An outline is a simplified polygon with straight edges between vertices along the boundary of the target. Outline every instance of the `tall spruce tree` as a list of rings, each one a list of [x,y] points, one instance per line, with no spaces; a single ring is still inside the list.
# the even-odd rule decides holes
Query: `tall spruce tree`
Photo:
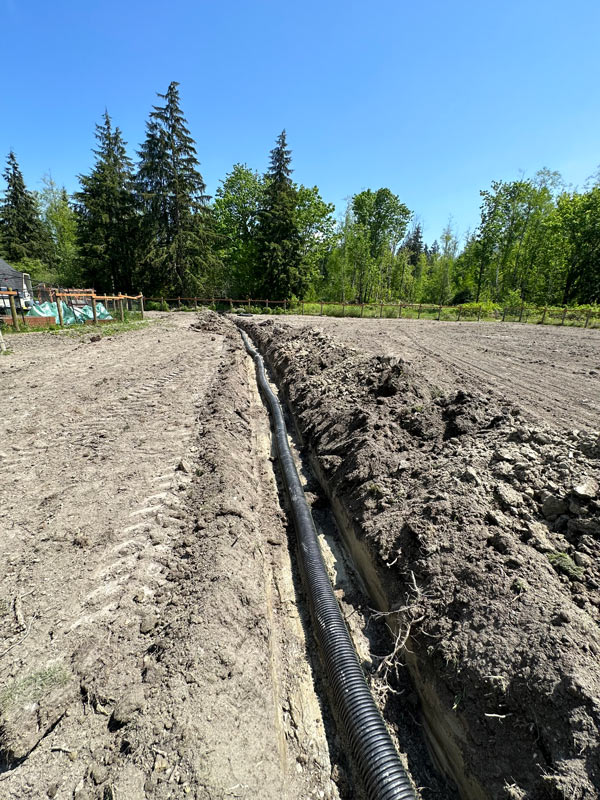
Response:
[[[171,290],[179,293],[208,291],[213,288],[218,264],[214,249],[214,228],[204,181],[200,172],[194,143],[181,109],[177,82],[171,82],[166,94],[157,94],[166,103],[162,106],[154,106],[147,123],[146,139],[139,152],[140,161],[137,179],[137,188],[140,206],[143,213],[143,285],[148,291]]]
[[[11,150],[8,155],[4,176],[6,183],[5,196],[0,208],[0,254],[10,262],[17,264],[25,259],[38,259],[46,263],[52,260],[52,243],[40,217],[38,204],[35,195],[27,190],[14,152]]]
[[[113,128],[109,113],[105,111],[102,124],[96,125],[96,138],[99,146],[94,151],[97,160],[89,175],[80,175],[79,180],[82,188],[75,196],[79,222],[79,249],[84,280],[91,283],[97,290],[111,292],[131,292],[136,281],[137,225],[133,187],[133,165],[126,151],[126,144],[118,127]]]
[[[265,177],[264,205],[260,210],[255,238],[256,244],[256,262],[257,290],[267,298],[278,299],[289,299],[293,293],[301,298],[307,287],[307,281],[301,266],[302,259],[301,242],[297,217],[297,194],[291,179],[291,150],[287,149],[286,133],[284,129],[277,140],[276,146],[271,152],[270,168]]]

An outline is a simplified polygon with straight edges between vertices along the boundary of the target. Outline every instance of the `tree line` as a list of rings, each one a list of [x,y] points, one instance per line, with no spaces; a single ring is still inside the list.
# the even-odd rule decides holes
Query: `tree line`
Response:
[[[93,167],[78,177],[80,189],[71,196],[46,175],[40,192],[27,190],[14,151],[9,153],[4,174],[6,187],[0,209],[0,255],[17,268],[30,273],[34,280],[67,286],[92,286],[99,292],[143,292],[148,295],[219,296],[359,302],[397,301],[448,304],[474,302],[556,304],[600,303],[600,180],[598,176],[581,191],[565,187],[558,173],[542,170],[530,180],[496,181],[481,193],[480,222],[461,247],[450,223],[430,246],[423,241],[422,229],[409,208],[388,188],[362,190],[350,198],[342,219],[336,220],[334,206],[325,202],[317,188],[294,183],[285,129],[277,138],[266,174],[261,174],[244,164],[235,164],[210,199],[201,173],[195,145],[182,110],[177,82],[172,82],[148,115],[145,139],[132,160],[122,133],[106,111],[96,129]]]

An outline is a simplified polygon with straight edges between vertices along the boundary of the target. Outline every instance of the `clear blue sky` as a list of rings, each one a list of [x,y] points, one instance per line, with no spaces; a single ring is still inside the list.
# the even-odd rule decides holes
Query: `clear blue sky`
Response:
[[[202,171],[210,194],[237,160],[264,172],[276,136],[285,126],[293,153],[294,179],[308,185],[318,185],[324,198],[342,210],[345,198],[365,188],[389,187],[421,218],[428,242],[437,237],[451,215],[460,235],[478,222],[479,192],[493,180],[532,176],[541,166],[560,171],[568,183],[581,185],[600,163],[600,2],[596,0],[476,0],[445,0],[354,2],[347,0],[170,0],[76,0],[0,0],[2,75],[0,79],[0,157],[2,164],[10,148],[14,148],[29,188],[37,189],[46,171],[71,192],[77,188],[76,175],[91,169],[94,126],[106,107],[128,142],[132,155],[144,137],[145,121],[158,91],[164,92],[171,80],[179,81],[183,109],[196,142]]]

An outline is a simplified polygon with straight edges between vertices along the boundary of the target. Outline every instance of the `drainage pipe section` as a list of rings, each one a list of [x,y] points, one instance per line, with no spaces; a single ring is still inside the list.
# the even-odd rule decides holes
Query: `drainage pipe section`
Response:
[[[266,378],[263,360],[245,333],[241,332],[246,349],[255,362],[259,386],[268,404],[274,426],[276,445],[298,539],[299,558],[306,586],[311,614],[337,711],[351,750],[359,774],[364,783],[368,800],[416,800],[415,792],[369,689],[326,571],[311,513],[308,507],[288,443],[286,428],[281,407]]]

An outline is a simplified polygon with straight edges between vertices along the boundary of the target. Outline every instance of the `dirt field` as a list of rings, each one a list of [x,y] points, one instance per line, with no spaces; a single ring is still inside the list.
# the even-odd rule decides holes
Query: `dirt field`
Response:
[[[0,798],[13,798],[205,798],[237,797],[338,798],[320,703],[315,688],[302,619],[297,608],[285,523],[272,470],[268,421],[256,391],[252,368],[238,338],[191,328],[192,315],[168,315],[145,329],[96,341],[45,334],[6,337],[13,354],[0,360],[2,395],[0,526],[1,562],[6,565],[0,580],[1,645],[0,650]]]
[[[446,391],[456,385],[515,402],[523,412],[559,429],[568,428],[600,430],[600,330],[507,323],[461,323],[408,320],[316,318],[285,317],[285,325],[302,326],[308,324],[318,327],[334,336],[339,341],[361,349],[373,355],[393,353],[408,361],[416,373],[426,376],[431,383]]]
[[[310,630],[271,444],[268,419],[257,391],[253,368],[232,322],[215,314],[152,314],[150,326],[113,336],[31,334],[6,336],[12,355],[0,358],[0,530],[0,626],[0,799],[161,800],[168,798],[361,798],[335,724]],[[600,546],[597,434],[600,332],[528,326],[320,319],[298,332],[307,319],[287,318],[246,324],[268,356],[291,408],[301,439],[295,452],[336,594],[370,682],[423,800],[455,799],[456,792],[432,764],[423,730],[445,769],[456,777],[466,798],[596,798],[598,789]],[[368,606],[395,611],[379,622]],[[333,332],[335,339],[314,330],[317,325]],[[385,638],[387,624],[398,640]]]
[[[357,331],[353,322],[319,320],[319,326],[299,327],[302,320],[270,320],[243,320],[265,354],[286,396],[316,474],[326,490],[373,599],[397,626],[400,662],[407,665],[421,700],[425,723],[439,759],[454,776],[465,798],[592,799],[600,793],[600,680],[598,675],[600,586],[600,439],[597,432],[559,429],[566,417],[548,402],[544,415],[556,425],[545,425],[529,396],[508,370],[504,384],[518,387],[519,392],[477,391],[483,379],[474,373],[461,380],[454,366],[424,354],[422,342],[437,337],[435,348],[445,353],[443,337],[448,325],[406,323],[388,334],[395,323],[365,321]],[[571,351],[581,353],[581,363],[571,356],[571,372],[594,364],[590,343],[597,340],[577,332],[551,331],[549,342],[568,334]],[[484,325],[461,328],[454,336],[487,337]],[[564,401],[571,409],[585,398],[573,391],[573,382]],[[536,380],[529,349],[525,347],[519,363],[530,363],[531,382]],[[407,328],[412,349],[408,352],[397,343]],[[535,329],[519,328],[523,336],[538,336]],[[348,348],[348,339],[365,347]]]

